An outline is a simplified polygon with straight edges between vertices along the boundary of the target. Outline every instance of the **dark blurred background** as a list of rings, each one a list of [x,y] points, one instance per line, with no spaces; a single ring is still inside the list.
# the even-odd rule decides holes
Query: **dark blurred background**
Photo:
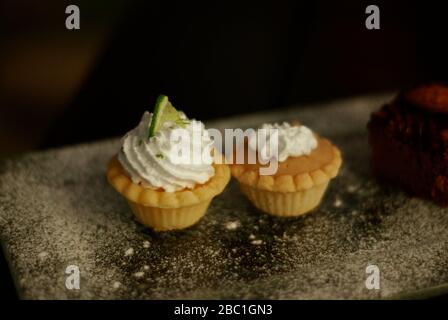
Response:
[[[158,93],[168,94],[176,106],[191,116],[202,120],[354,95],[395,90],[418,82],[447,79],[448,63],[446,12],[441,1],[322,1],[210,2],[206,5],[187,1],[137,1],[133,0],[103,1],[26,1],[0,0],[0,157],[16,153],[120,135],[136,125],[143,111],[151,108]],[[367,30],[365,26],[365,7],[374,3],[381,9],[381,30]],[[67,4],[77,4],[81,12],[81,30],[67,30],[65,26]],[[0,260],[2,287],[13,288],[7,280],[5,263]],[[11,290],[5,289],[6,295],[10,296]]]
[[[394,90],[425,79],[444,79],[447,71],[446,27],[442,2],[420,1],[269,1],[253,3],[224,1],[205,4],[182,1],[25,1],[2,0],[0,10],[0,155],[120,135],[136,124],[143,110],[151,108],[157,94],[162,92],[172,97],[174,104],[191,116],[202,120],[218,117],[366,93]],[[373,2],[381,9],[381,30],[367,30],[365,26],[365,8]],[[81,12],[81,30],[65,29],[65,9],[68,4],[77,4]]]

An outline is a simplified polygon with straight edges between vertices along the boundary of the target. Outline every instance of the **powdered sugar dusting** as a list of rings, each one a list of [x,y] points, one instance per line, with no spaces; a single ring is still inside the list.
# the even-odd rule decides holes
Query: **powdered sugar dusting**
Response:
[[[118,149],[120,143],[116,140],[29,155],[0,161],[0,233],[22,298],[56,298],[60,299],[119,298],[189,298],[267,298],[386,298],[448,282],[448,215],[445,210],[425,201],[408,198],[397,190],[381,187],[371,180],[365,131],[368,109],[365,100],[355,100],[321,110],[317,119],[315,108],[288,111],[260,116],[258,123],[266,116],[271,121],[281,121],[280,117],[300,118],[305,123],[340,146],[344,160],[341,175],[332,181],[320,208],[300,218],[282,219],[265,215],[253,207],[241,193],[235,182],[231,182],[223,193],[214,199],[205,217],[196,225],[186,230],[169,233],[157,233],[144,228],[134,220],[126,202],[105,181],[105,167],[108,160]],[[381,289],[370,291],[365,288],[365,269],[368,264],[375,264],[381,269]],[[77,265],[81,273],[81,290],[67,290],[65,286],[67,265]],[[250,122],[241,116],[239,122],[232,122],[228,127]],[[331,120],[338,116],[348,120],[340,125]],[[344,205],[334,206],[336,198]],[[125,254],[132,248],[133,254]]]

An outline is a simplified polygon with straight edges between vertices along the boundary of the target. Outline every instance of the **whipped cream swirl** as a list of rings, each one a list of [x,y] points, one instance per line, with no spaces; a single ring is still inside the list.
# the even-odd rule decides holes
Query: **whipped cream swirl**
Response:
[[[262,139],[258,139],[256,133],[249,138],[249,147],[254,150],[258,151],[259,157],[262,160],[266,161],[271,160],[274,158],[280,162],[285,161],[289,156],[296,157],[304,155],[309,155],[316,147],[317,149],[318,142],[314,134],[308,127],[301,125],[290,125],[287,121],[280,124],[276,123],[272,124],[264,124],[259,128],[265,130],[266,137],[263,142]]]
[[[122,140],[122,147],[118,155],[118,160],[129,175],[133,183],[140,184],[146,188],[156,189],[162,188],[167,192],[172,192],[187,188],[191,189],[197,184],[202,184],[206,182],[214,175],[213,158],[212,154],[213,142],[210,137],[202,122],[193,119],[189,120],[182,112],[182,119],[186,125],[182,126],[173,122],[165,122],[155,136],[148,138],[148,130],[152,117],[151,113],[145,111],[138,126],[126,134]],[[190,150],[184,154],[183,161],[179,156],[179,150]],[[185,154],[189,155],[187,160]]]

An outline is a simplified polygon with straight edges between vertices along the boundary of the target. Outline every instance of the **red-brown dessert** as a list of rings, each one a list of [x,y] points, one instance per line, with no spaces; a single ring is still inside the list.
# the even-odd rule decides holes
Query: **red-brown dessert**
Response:
[[[437,203],[444,206],[448,205],[448,86],[440,84],[430,84],[413,88],[400,93],[392,102],[384,106],[378,111],[373,113],[368,124],[369,136],[369,142],[372,148],[373,159],[372,164],[374,174],[381,180],[401,187],[411,195],[432,199]]]

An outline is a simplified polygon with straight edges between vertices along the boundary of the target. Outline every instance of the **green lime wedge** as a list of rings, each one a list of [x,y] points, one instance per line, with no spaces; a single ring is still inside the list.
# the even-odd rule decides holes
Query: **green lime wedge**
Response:
[[[166,95],[159,95],[156,101],[150,126],[149,127],[149,138],[154,136],[159,130],[165,122],[173,122],[181,125],[185,124],[185,120],[182,119],[181,115],[173,106]]]

